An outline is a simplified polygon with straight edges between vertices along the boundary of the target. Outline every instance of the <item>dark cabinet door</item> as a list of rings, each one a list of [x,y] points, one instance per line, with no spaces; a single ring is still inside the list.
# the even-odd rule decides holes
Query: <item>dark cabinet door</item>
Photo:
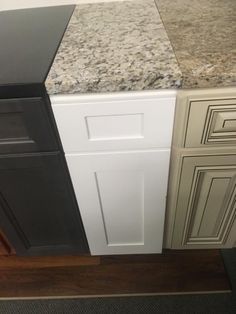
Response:
[[[58,145],[55,134],[54,135],[53,125],[50,120],[50,116],[47,111],[47,100],[42,97],[34,97],[32,98],[0,99],[0,154],[16,153],[21,152],[29,152],[52,151],[58,149]]]
[[[84,253],[88,253],[88,247],[79,212],[65,165],[64,157],[58,152],[54,153],[36,154],[22,154],[16,155],[0,156],[0,226],[16,250],[16,253],[20,255],[46,255],[61,254]]]

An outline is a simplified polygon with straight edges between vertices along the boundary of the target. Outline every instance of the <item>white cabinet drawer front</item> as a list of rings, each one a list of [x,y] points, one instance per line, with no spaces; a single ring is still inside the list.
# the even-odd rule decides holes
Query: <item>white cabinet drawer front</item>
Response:
[[[66,157],[87,237],[90,249],[92,255],[109,254],[121,254],[156,253],[161,252],[162,248],[165,208],[170,150],[166,150],[114,153],[80,154],[66,154]]]
[[[230,145],[236,145],[236,98],[234,99],[209,100],[205,100],[191,101],[189,109],[189,115],[185,145],[187,147],[215,146]]]
[[[175,102],[175,97],[174,92],[157,94],[151,91],[151,95],[147,93],[136,94],[130,93],[110,95],[70,96],[54,96],[51,98],[53,110],[65,152],[78,152],[112,150],[135,149],[157,147],[163,148],[170,147],[171,143]]]

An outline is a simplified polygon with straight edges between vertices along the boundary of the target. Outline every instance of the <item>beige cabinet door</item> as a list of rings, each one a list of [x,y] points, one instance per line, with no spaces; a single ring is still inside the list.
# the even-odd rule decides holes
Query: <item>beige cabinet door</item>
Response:
[[[188,124],[185,142],[185,147],[197,147],[212,146],[216,147],[221,146],[228,145],[228,146],[236,144],[236,98],[232,99],[210,100],[204,100],[194,101],[190,103],[189,110]]]
[[[196,156],[182,156],[181,171],[176,213],[172,238],[172,248],[210,248],[233,247],[236,239],[236,155],[200,155]]]

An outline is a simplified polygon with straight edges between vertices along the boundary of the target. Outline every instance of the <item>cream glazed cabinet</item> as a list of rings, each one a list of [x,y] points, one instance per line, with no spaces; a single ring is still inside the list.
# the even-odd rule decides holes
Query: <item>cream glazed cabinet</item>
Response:
[[[177,98],[175,121],[171,161],[167,208],[165,226],[165,247],[175,249],[230,248],[236,245],[236,124],[236,88],[224,88],[220,89],[184,90],[179,92]]]
[[[55,95],[50,97],[55,118],[64,150],[81,215],[90,250],[92,255],[117,254],[160,253],[162,250],[170,153],[176,97],[176,91],[161,91],[125,92],[106,94],[63,95]]]

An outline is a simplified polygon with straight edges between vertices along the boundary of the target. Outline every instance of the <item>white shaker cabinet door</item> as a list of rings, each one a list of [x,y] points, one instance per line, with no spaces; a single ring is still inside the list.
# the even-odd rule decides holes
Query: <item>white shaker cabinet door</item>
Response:
[[[160,253],[162,248],[167,183],[170,149],[161,149],[159,150],[151,150],[127,152],[100,153],[86,154],[66,154],[66,157],[79,206],[89,245],[92,255],[113,254]]]
[[[170,147],[171,143],[175,103],[175,92],[171,91],[153,92],[135,92],[104,94],[80,95],[59,95],[51,96],[52,107],[65,153],[109,151],[124,150],[133,150]]]

